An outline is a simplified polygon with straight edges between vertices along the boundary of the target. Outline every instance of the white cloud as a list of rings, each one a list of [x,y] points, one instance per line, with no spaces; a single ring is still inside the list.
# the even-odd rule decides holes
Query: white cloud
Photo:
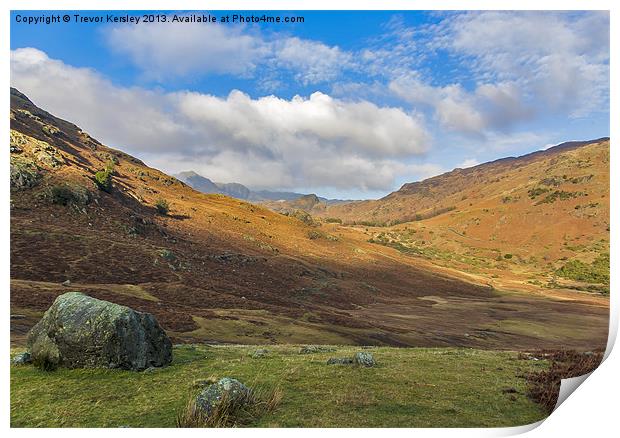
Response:
[[[470,158],[466,159],[461,163],[457,165],[458,168],[462,168],[463,169],[476,166],[482,163],[479,162],[479,161],[474,158]]]
[[[459,84],[434,87],[420,79],[419,75],[414,74],[398,78],[390,82],[388,86],[392,93],[413,104],[421,104],[433,107],[436,120],[446,129],[476,136],[483,137],[488,130],[507,130],[517,123],[532,118],[532,110],[524,106],[520,99],[518,91],[512,83],[484,84],[479,86],[472,92],[468,92]]]
[[[181,32],[178,25],[169,21],[162,23],[147,23],[139,25],[121,25],[109,28],[106,34],[106,42],[112,50],[126,57],[141,70],[147,79],[164,80],[176,77],[193,77],[214,74],[229,74],[244,77],[258,77],[262,82],[263,88],[271,89],[279,84],[276,68],[292,71],[295,79],[306,85],[335,79],[343,69],[352,67],[353,55],[334,46],[329,46],[320,42],[296,37],[279,37],[276,33],[267,39],[253,27],[195,23],[184,24]]]
[[[336,99],[320,92],[315,92],[308,98],[296,96],[289,100],[271,96],[254,99],[236,89],[225,99],[198,93],[186,93],[181,96],[179,108],[184,116],[200,124],[207,131],[236,139],[240,146],[255,147],[259,145],[274,156],[294,147],[300,149],[333,147],[348,153],[369,156],[406,156],[425,152],[428,142],[428,137],[420,119],[397,108],[381,107],[367,101],[347,102]]]
[[[42,51],[32,48],[24,48],[11,51],[11,85],[28,95],[34,102],[53,114],[79,124],[93,135],[111,145],[122,146],[126,145],[135,148],[164,149],[176,144],[178,138],[187,136],[186,128],[170,111],[170,100],[160,93],[137,88],[123,88],[114,86],[110,81],[93,70],[85,68],[76,68],[57,60],[51,59]]]
[[[417,30],[418,52],[424,55],[441,53],[443,62],[456,62],[461,79],[449,74],[452,84],[438,85],[437,72],[441,73],[441,69],[433,69],[434,76],[423,75],[419,69],[395,70],[387,86],[393,94],[413,105],[423,105],[433,110],[435,118],[443,128],[485,140],[495,135],[512,132],[526,122],[551,116],[581,117],[594,112],[607,110],[609,95],[609,14],[605,12],[588,12],[572,13],[499,11],[447,14],[439,24]],[[475,83],[467,89],[462,84],[466,79]]]
[[[445,49],[462,58],[461,61],[472,69],[480,83],[510,83],[518,89],[522,100],[535,99],[539,106],[577,116],[605,108],[608,99],[609,81],[609,13],[594,11],[576,13],[564,12],[502,12],[474,12],[448,16],[436,29],[432,45],[436,48]]]
[[[271,55],[271,46],[259,36],[245,32],[245,28],[240,26],[224,26],[219,24],[185,23],[180,31],[177,23],[166,22],[164,23],[147,23],[139,25],[122,25],[109,28],[106,35],[108,44],[113,50],[126,57],[143,71],[148,78],[160,80],[175,76],[202,75],[211,73],[243,75],[250,75],[263,58]]]
[[[73,67],[53,59],[37,49],[28,48],[11,51],[11,83],[31,98],[37,104],[60,117],[73,121],[104,142],[138,156],[170,172],[192,169],[203,172],[208,177],[222,181],[235,181],[255,186],[285,188],[321,186],[343,189],[383,190],[392,188],[395,178],[412,170],[403,161],[422,154],[427,150],[430,140],[422,119],[418,115],[393,107],[381,107],[367,101],[347,102],[317,92],[306,98],[297,96],[289,100],[271,96],[254,99],[239,91],[234,91],[224,98],[192,92],[167,93],[136,88],[117,87],[94,70]]]
[[[335,79],[341,71],[352,63],[352,54],[343,51],[337,47],[331,47],[316,41],[303,40],[296,37],[284,39],[281,43],[276,44],[275,55],[279,66],[297,71],[295,78],[305,84],[316,83]]]

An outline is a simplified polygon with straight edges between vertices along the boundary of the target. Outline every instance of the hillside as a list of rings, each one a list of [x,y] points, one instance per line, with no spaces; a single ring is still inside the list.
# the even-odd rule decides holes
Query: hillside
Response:
[[[568,347],[588,350],[604,345],[607,337],[608,298],[562,289],[541,293],[489,287],[486,280],[433,264],[373,241],[368,231],[279,214],[266,208],[221,195],[207,195],[125,153],[106,147],[81,129],[42,110],[17,90],[11,89],[11,322],[12,344],[20,345],[29,329],[58,295],[72,289],[154,314],[175,342],[376,344],[398,346],[458,346],[507,349],[550,348]],[[470,193],[469,197],[482,207],[486,193]],[[587,198],[579,196],[569,202],[598,202],[592,191]],[[604,223],[604,211],[595,219]]]
[[[381,199],[329,206],[317,202],[308,206],[297,206],[317,216],[344,223],[363,225],[369,241],[393,247],[413,256],[425,258],[437,264],[473,274],[498,287],[520,288],[530,285],[552,288],[568,287],[588,291],[609,293],[609,138],[585,142],[570,142],[517,158],[507,158],[465,169],[459,169],[419,182],[409,184]]]
[[[506,158],[464,169],[458,169],[418,182],[404,184],[400,189],[378,200],[357,201],[331,206],[319,204],[312,205],[310,212],[325,217],[340,218],[343,222],[383,226],[426,219],[454,210],[460,211],[469,210],[483,202],[488,208],[511,202],[523,201],[516,207],[536,207],[544,203],[553,204],[557,198],[554,192],[569,189],[564,195],[571,199],[594,195],[598,197],[609,193],[609,137],[595,140],[580,142],[567,142],[548,149],[517,157]],[[527,197],[545,195],[541,199],[545,202],[527,203]],[[594,193],[584,193],[575,189],[592,188]],[[532,196],[529,191],[537,189],[539,193]],[[599,217],[606,213],[602,205]]]

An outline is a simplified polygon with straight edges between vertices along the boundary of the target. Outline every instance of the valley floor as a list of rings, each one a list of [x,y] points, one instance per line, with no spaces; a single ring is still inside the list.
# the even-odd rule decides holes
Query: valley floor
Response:
[[[526,396],[525,373],[547,369],[547,360],[527,360],[515,352],[444,348],[435,349],[376,347],[369,348],[378,364],[372,368],[325,364],[328,358],[350,356],[365,347],[337,346],[333,352],[299,354],[300,346],[290,345],[268,346],[268,356],[256,359],[249,356],[257,347],[232,345],[218,346],[185,345],[174,347],[174,363],[166,368],[141,373],[116,370],[59,370],[47,373],[30,366],[11,366],[11,427],[175,427],[177,415],[200,389],[200,379],[234,377],[250,386],[279,389],[283,398],[275,410],[240,426],[269,427],[491,427],[524,425],[541,420],[546,416],[542,408]]]

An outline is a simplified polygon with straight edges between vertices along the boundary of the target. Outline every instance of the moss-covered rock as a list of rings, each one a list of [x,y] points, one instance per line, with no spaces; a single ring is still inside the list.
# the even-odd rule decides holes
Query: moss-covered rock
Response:
[[[354,363],[353,359],[349,358],[330,358],[326,361],[328,365],[351,365]]]
[[[233,409],[238,407],[251,401],[251,390],[241,382],[232,378],[226,377],[221,379],[216,383],[208,386],[198,394],[195,401],[196,405],[207,417],[211,415],[216,408],[222,403],[226,403],[229,409]]]
[[[376,363],[372,354],[368,352],[357,352],[355,355],[353,360],[356,365],[367,367],[372,367],[376,365]]]
[[[58,366],[73,368],[83,368],[98,367],[137,370],[168,365],[172,359],[172,343],[151,314],[138,312],[127,307],[96,299],[78,292],[71,292],[59,296],[37,324],[33,327],[28,337],[28,345],[34,364],[45,369],[52,369]]]

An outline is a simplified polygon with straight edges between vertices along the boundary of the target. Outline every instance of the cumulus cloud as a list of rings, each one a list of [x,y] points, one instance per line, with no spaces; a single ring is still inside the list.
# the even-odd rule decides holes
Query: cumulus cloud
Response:
[[[107,79],[92,69],[74,67],[57,60],[49,58],[46,53],[34,48],[24,48],[11,51],[11,85],[19,89],[48,111],[58,116],[77,123],[96,137],[112,145],[120,146],[125,145],[137,148],[164,149],[176,144],[176,140],[182,136],[186,136],[184,124],[174,116],[168,99],[160,93],[138,88],[128,88],[116,87]]]
[[[258,187],[285,188],[321,186],[343,189],[384,190],[392,188],[395,178],[412,170],[402,162],[425,153],[430,140],[421,117],[398,108],[381,106],[365,101],[347,102],[318,92],[308,97],[296,96],[289,100],[271,96],[254,99],[236,89],[225,97],[189,92],[168,93],[140,88],[126,88],[117,86],[95,71],[71,66],[49,57],[38,49],[27,48],[11,51],[11,83],[50,112],[75,122],[104,142],[134,154],[170,172],[193,169],[203,172],[206,176],[223,181],[236,181]]]

